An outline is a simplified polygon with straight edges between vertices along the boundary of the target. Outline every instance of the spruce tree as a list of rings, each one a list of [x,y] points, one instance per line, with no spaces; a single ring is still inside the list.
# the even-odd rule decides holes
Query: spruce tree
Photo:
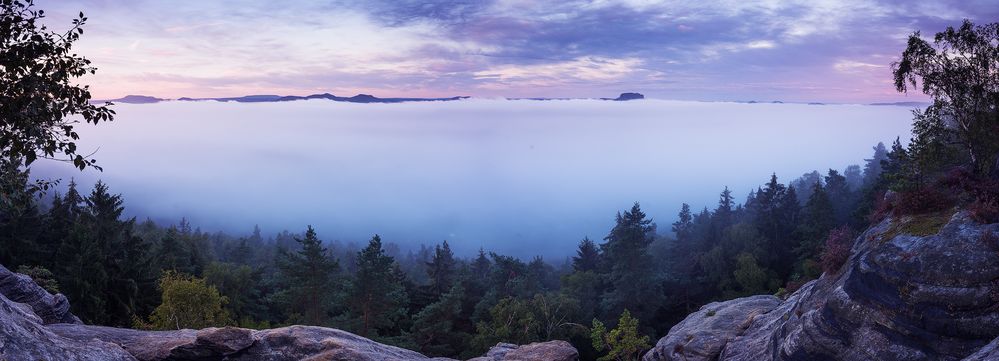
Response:
[[[454,282],[456,262],[453,254],[447,241],[443,241],[442,245],[435,246],[434,253],[432,260],[426,264],[426,269],[430,282],[430,290],[435,299],[440,297],[451,289]]]
[[[375,235],[366,247],[358,253],[357,261],[357,269],[348,298],[348,306],[357,323],[357,330],[361,336],[368,337],[384,335],[385,330],[391,330],[397,322],[406,315],[407,296],[401,281],[393,270],[393,258],[385,254],[380,236]]]
[[[693,217],[690,210],[690,206],[686,203],[683,203],[680,211],[678,215],[678,220],[672,224],[672,230],[675,234],[676,238],[678,242],[685,242],[689,241],[692,234],[693,222],[692,224]]]
[[[818,254],[820,246],[828,233],[835,225],[835,211],[827,193],[820,183],[815,183],[813,187],[812,195],[803,209],[802,221],[798,227],[798,231],[801,242],[796,251],[799,261],[814,259]]]
[[[336,292],[336,278],[339,271],[339,265],[336,259],[332,259],[311,225],[307,227],[304,238],[294,238],[300,246],[300,250],[293,253],[283,250],[279,254],[277,264],[281,278],[287,287],[282,294],[287,301],[293,314],[293,319],[300,317],[301,321],[310,325],[324,325],[329,318],[329,307]]]
[[[448,357],[457,356],[471,337],[467,332],[462,331],[458,327],[462,320],[462,301],[465,296],[465,289],[459,284],[455,284],[449,291],[442,295],[440,299],[424,308],[414,316],[413,327],[413,339],[419,346],[421,353],[432,356],[443,356]]]
[[[609,270],[609,287],[602,300],[602,309],[606,317],[612,317],[621,313],[626,309],[632,310],[641,319],[651,319],[656,311],[657,304],[648,300],[659,299],[659,281],[653,267],[653,261],[647,250],[653,239],[655,224],[642,211],[637,201],[630,210],[616,215],[616,224],[605,239],[605,243],[601,245],[603,255]]]
[[[600,256],[598,246],[586,236],[579,244],[576,256],[572,257],[572,267],[575,272],[579,272],[594,271],[598,269],[600,261]]]

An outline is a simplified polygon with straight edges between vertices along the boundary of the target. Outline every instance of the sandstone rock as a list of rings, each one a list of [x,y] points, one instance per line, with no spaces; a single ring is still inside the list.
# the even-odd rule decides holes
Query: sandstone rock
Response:
[[[34,314],[30,306],[12,301],[0,293],[0,360],[11,361],[61,360],[72,361],[135,361],[134,357],[115,344],[99,341],[90,341],[82,342],[61,337],[55,334],[42,324],[42,318]]]
[[[429,358],[416,352],[378,343],[366,338],[347,332],[335,329],[307,326],[293,326],[283,328],[255,331],[253,335],[255,342],[252,346],[230,359],[235,360],[270,360],[277,361],[308,360],[312,361],[339,360],[347,361],[406,360],[429,360]]]
[[[974,354],[962,360],[963,361],[999,361],[999,338],[997,338]]]
[[[45,324],[54,323],[82,323],[78,318],[69,312],[69,301],[61,294],[53,295],[34,282],[29,276],[12,272],[0,264],[0,293],[7,297],[11,301],[26,304],[30,306],[34,314],[41,318]]]
[[[574,361],[578,359],[578,351],[567,342],[563,341],[548,341],[550,342],[532,343],[527,345],[519,346],[507,343],[500,343],[493,347],[483,356],[468,361]]]
[[[667,336],[659,340],[652,350],[646,353],[643,359],[647,361],[670,361],[679,360],[686,361],[715,360],[728,342],[746,330],[758,316],[768,313],[782,303],[779,298],[772,296],[754,296],[723,302],[715,302],[704,306],[671,329]]]
[[[660,345],[667,346],[688,335],[706,334],[725,341],[717,358],[722,361],[813,360],[959,360],[980,351],[987,357],[994,357],[994,340],[999,334],[999,263],[999,250],[985,240],[983,234],[999,232],[999,224],[981,225],[970,220],[965,213],[956,213],[934,234],[919,237],[910,233],[923,233],[938,221],[930,216],[889,219],[869,229],[855,241],[850,258],[838,274],[827,274],[807,284],[770,311],[751,318],[749,313],[760,310],[749,308],[733,318],[752,319],[751,324],[731,337],[731,333],[696,320],[703,315],[703,310],[689,316],[657,344],[657,348],[646,356],[646,360],[666,359]],[[742,304],[750,299],[731,300],[726,303]]]

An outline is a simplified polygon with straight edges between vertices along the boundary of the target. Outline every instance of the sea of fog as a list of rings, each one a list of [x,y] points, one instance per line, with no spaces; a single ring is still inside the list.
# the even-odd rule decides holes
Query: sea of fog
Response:
[[[666,233],[683,201],[697,209],[716,206],[718,193],[727,185],[742,202],[748,191],[767,181],[773,172],[785,183],[811,170],[839,169],[863,162],[878,141],[908,140],[911,118],[910,108],[891,106],[718,103],[652,100],[621,102],[590,100],[552,101],[469,100],[453,102],[360,104],[316,100],[274,103],[167,102],[155,104],[115,104],[118,115],[113,123],[79,126],[82,151],[99,149],[95,156],[105,171],[74,172],[68,165],[49,162],[35,166],[35,175],[73,177],[87,189],[99,178],[110,185],[112,192],[124,194],[127,215],[174,223],[183,216],[203,230],[247,234],[258,224],[266,235],[285,230],[300,232],[311,223],[323,239],[362,243],[375,234],[403,246],[448,240],[460,255],[468,255],[480,248],[523,257],[541,254],[554,261],[565,258],[581,238],[602,239],[613,225],[615,213],[638,202]]]

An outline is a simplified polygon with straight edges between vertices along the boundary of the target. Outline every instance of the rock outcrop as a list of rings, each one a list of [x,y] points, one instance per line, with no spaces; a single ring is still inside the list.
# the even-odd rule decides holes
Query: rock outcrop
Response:
[[[71,323],[80,324],[80,320],[69,312],[70,305],[66,297],[61,294],[53,295],[34,282],[29,276],[13,272],[0,265],[0,294],[4,295],[8,300],[29,305],[35,315],[41,318],[42,322],[46,324],[55,323]]]
[[[578,359],[578,351],[567,342],[563,341],[549,341],[551,342],[536,343],[520,346],[507,343],[500,343],[493,347],[483,356],[468,361],[530,361],[534,360],[541,361],[573,361]]]
[[[0,293],[0,360],[9,361],[63,360],[70,361],[135,361],[133,357],[119,346],[115,344],[101,341],[91,341],[83,342],[62,337],[49,330],[42,319],[34,313],[31,306],[23,303],[14,302],[4,295]]]
[[[928,215],[885,220],[856,238],[849,260],[839,271],[808,283],[785,300],[775,304],[770,296],[756,296],[707,305],[676,326],[644,356],[644,360],[685,360],[757,361],[780,360],[999,360],[999,289],[999,224],[985,225],[975,223],[962,211],[947,219],[946,215]],[[707,317],[708,312],[724,316],[722,320]]]
[[[410,350],[382,344],[348,332],[329,328],[305,326],[295,326],[264,330],[253,330],[231,327],[168,331],[148,331],[85,325],[69,312],[69,303],[63,295],[52,295],[36,284],[27,276],[11,272],[0,265],[0,361],[64,360],[69,361],[255,361],[259,360],[276,361],[310,360],[316,361],[449,360],[442,358],[431,358]],[[476,360],[492,361],[507,360],[530,361],[570,361],[578,359],[577,351],[565,341],[552,341],[521,346],[501,344],[491,349],[487,355]]]

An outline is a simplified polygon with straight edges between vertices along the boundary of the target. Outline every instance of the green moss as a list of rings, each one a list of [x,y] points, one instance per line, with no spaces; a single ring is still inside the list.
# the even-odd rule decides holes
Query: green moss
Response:
[[[715,315],[716,314],[715,310],[710,310],[706,313],[706,317],[711,317]]]
[[[904,234],[922,237],[937,234],[943,226],[947,224],[951,218],[953,212],[949,210],[944,211],[904,217],[894,220],[891,226],[883,235],[885,241],[889,240],[900,234]]]

